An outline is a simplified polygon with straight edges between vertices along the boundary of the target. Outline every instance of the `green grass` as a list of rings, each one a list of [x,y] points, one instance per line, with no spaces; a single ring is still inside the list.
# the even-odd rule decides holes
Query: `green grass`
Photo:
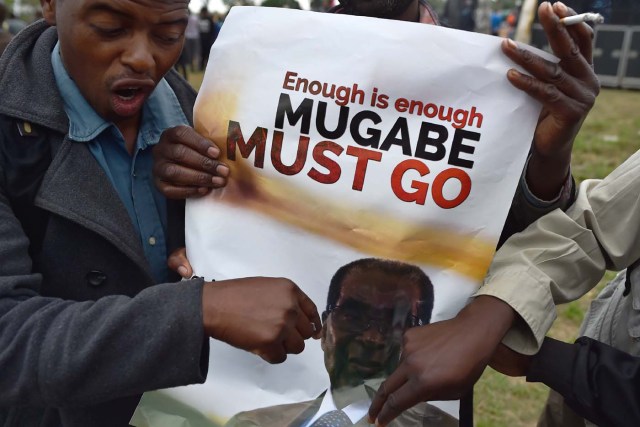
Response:
[[[636,113],[640,104],[640,91],[632,91],[603,89],[593,109],[587,118],[574,145],[572,165],[573,174],[578,182],[590,178],[601,178],[605,176],[630,155],[640,148],[640,115]],[[475,424],[480,427],[501,427],[534,426],[545,402],[548,390],[544,385],[526,383],[523,379],[505,377],[488,367],[476,386],[474,395],[475,409]],[[566,341],[573,341],[577,336],[578,329],[589,307],[589,303],[606,282],[614,277],[614,273],[607,273],[599,285],[580,300],[558,307],[558,318],[550,332],[552,337]],[[202,81],[202,74],[196,73],[188,78],[197,89]]]

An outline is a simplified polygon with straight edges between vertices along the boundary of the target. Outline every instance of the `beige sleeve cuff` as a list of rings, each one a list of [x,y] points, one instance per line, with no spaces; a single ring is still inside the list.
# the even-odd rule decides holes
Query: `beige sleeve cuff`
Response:
[[[549,287],[541,285],[545,281],[534,277],[535,271],[531,270],[524,272],[487,277],[483,286],[473,296],[485,295],[495,297],[509,304],[519,315],[519,319],[509,331],[502,342],[516,352],[528,355],[535,354],[539,349],[546,334],[557,316],[555,306]]]

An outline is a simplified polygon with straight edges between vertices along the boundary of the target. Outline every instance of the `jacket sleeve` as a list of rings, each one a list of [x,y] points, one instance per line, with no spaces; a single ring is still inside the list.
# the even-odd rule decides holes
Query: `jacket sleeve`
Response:
[[[206,376],[208,360],[208,342],[203,332],[201,306],[202,280],[194,280],[178,284],[162,284],[145,289],[133,298],[116,295],[93,301],[80,302],[40,296],[42,277],[32,272],[32,262],[28,254],[29,242],[8,202],[0,169],[0,406],[85,406],[154,389],[203,382]]]
[[[587,180],[580,185],[576,201],[566,212],[556,210],[541,218],[522,232],[512,236],[496,254],[483,285],[476,295],[490,295],[506,301],[522,318],[509,332],[503,342],[515,351],[525,354],[532,354],[537,351],[556,316],[555,305],[578,299],[597,284],[606,270],[621,270],[640,258],[640,151],[636,153],[603,180]]]
[[[640,426],[640,359],[605,344],[583,336],[572,345],[549,338],[545,339],[539,353],[534,356],[526,381],[541,382],[560,393],[564,397],[566,402],[574,411],[597,425],[608,426]]]
[[[526,179],[527,162],[524,169],[517,188],[503,229],[499,239],[498,248],[502,246],[507,239],[512,235],[523,230],[538,219],[548,213],[556,209],[566,210],[571,205],[575,202],[576,196],[575,182],[571,174],[568,175],[563,186],[555,199],[547,201],[539,199],[532,193],[527,184]]]

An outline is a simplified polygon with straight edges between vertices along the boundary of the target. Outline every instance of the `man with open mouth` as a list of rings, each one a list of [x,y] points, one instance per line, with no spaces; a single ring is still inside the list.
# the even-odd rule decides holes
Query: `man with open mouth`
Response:
[[[224,186],[229,169],[217,160],[218,148],[191,128],[195,91],[172,69],[183,47],[189,0],[42,0],[44,19],[19,32],[0,59],[0,303],[0,425],[6,427],[127,426],[143,391],[203,382],[208,368],[209,337],[219,339],[275,363],[303,350],[305,340],[321,329],[320,317],[311,301],[291,280],[270,278],[247,278],[210,283],[197,278],[183,281],[167,267],[167,254],[184,245],[184,204],[167,199],[154,187],[152,147],[160,141],[176,145],[208,147],[207,186]]]

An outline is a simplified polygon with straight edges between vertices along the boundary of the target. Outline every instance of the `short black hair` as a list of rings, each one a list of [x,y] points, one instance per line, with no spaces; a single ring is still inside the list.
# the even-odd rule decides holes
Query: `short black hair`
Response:
[[[418,313],[420,324],[425,325],[430,322],[434,301],[434,291],[432,282],[420,267],[403,262],[388,259],[374,258],[363,258],[349,263],[339,268],[334,275],[331,280],[327,297],[326,314],[336,307],[341,292],[342,284],[347,275],[353,272],[374,269],[388,274],[406,277],[420,288],[420,298],[423,303]]]

